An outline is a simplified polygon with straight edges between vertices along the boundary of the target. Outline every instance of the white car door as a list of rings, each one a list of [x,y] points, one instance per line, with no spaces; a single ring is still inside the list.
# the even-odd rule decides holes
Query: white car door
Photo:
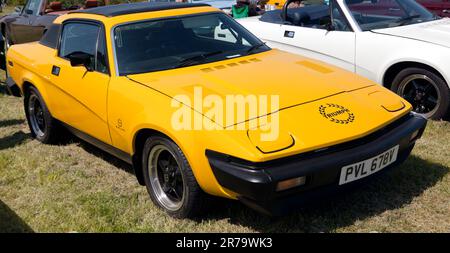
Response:
[[[322,17],[323,13],[318,18],[314,16],[318,8],[324,9],[323,5],[304,7],[302,11],[310,14],[313,16],[310,22],[302,26],[298,25],[283,24],[279,24],[267,22],[258,22],[254,19],[247,22],[243,22],[244,25],[258,36],[270,46],[276,48],[293,53],[302,55],[326,62],[340,67],[353,72],[355,71],[355,48],[356,36],[340,8],[336,4],[332,4],[333,24],[333,29],[326,29],[326,25],[316,25],[326,18]],[[327,5],[325,8],[325,14],[330,13]]]
[[[355,71],[355,33],[351,31],[328,31],[325,29],[312,28],[288,25],[282,25],[281,34],[278,36],[282,36],[281,42],[286,45],[276,45],[281,49],[316,59],[332,64],[353,72]]]

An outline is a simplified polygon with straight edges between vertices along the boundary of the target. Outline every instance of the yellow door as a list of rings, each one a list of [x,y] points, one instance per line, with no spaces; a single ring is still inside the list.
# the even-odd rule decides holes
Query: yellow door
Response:
[[[65,123],[87,134],[108,144],[112,144],[107,123],[107,109],[106,107],[108,87],[110,78],[106,58],[104,31],[99,24],[79,21],[75,22],[65,23],[63,27],[58,55],[54,59],[50,77],[50,81],[57,87],[53,90],[58,100],[54,102],[59,105],[55,108],[54,116]],[[82,65],[78,66],[71,66],[70,57],[75,53],[80,53],[89,54],[90,62],[87,67]]]

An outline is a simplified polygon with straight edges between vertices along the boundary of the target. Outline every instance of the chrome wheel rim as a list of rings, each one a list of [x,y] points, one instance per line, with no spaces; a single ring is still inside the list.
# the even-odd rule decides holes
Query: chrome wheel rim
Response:
[[[34,133],[39,137],[45,136],[44,135],[46,125],[43,108],[40,101],[36,95],[32,94],[29,99],[28,109],[30,120],[31,126]]]
[[[155,145],[150,152],[148,162],[148,168],[150,183],[157,201],[165,208],[171,211],[176,211],[180,209],[183,203],[185,196],[185,184],[181,169],[172,152],[164,145]]]
[[[432,79],[425,75],[419,74],[415,74],[407,77],[400,83],[399,88],[400,86],[399,94],[410,103],[412,104],[414,111],[423,115],[428,118],[432,116],[437,110],[439,106],[441,100],[441,96],[437,84]]]

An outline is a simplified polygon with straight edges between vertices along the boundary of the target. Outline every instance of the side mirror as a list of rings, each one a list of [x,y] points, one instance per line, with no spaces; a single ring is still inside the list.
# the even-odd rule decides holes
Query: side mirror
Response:
[[[92,55],[82,52],[74,52],[70,54],[66,57],[70,60],[71,66],[75,67],[78,66],[84,66],[87,70],[88,71],[93,71],[92,67],[91,66],[91,61]]]
[[[23,6],[17,6],[14,8],[14,12],[17,13],[21,13],[23,8]]]
[[[336,29],[336,28],[332,22],[331,22],[327,24],[326,25],[326,30],[329,31],[335,31]]]

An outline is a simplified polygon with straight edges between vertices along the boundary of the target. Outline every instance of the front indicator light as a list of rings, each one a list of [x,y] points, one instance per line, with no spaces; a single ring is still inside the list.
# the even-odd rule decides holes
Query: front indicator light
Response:
[[[304,185],[306,182],[306,177],[304,176],[300,177],[299,177],[286,180],[278,182],[276,189],[276,191],[282,191],[293,188],[299,186]]]

